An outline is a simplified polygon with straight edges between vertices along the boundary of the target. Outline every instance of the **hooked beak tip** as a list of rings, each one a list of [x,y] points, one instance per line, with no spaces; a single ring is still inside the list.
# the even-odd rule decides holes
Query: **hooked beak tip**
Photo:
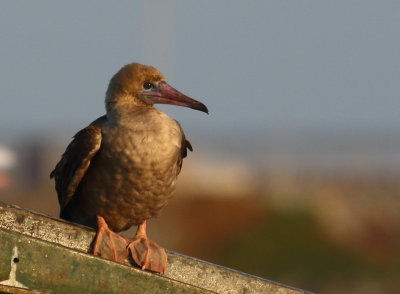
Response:
[[[205,113],[209,115],[209,111],[207,107],[207,106],[202,103],[199,102],[199,106],[192,107],[193,109],[198,110]]]
[[[207,107],[204,108],[206,109],[202,112],[204,112],[208,115],[209,115],[209,111]]]

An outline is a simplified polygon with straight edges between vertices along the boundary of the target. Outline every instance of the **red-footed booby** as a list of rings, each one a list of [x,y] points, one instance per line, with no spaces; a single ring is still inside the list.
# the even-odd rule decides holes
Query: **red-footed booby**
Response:
[[[76,134],[49,177],[55,178],[55,185],[61,209],[60,218],[98,229],[93,246],[93,254],[123,263],[129,256],[143,269],[162,273],[166,271],[167,256],[164,248],[147,238],[146,229],[146,220],[152,218],[166,205],[174,190],[175,183],[188,149],[192,152],[192,145],[187,141],[179,123],[154,107],[153,104],[169,104],[187,107],[208,113],[207,106],[188,97],[167,84],[163,75],[154,67],[133,63],[121,68],[111,79],[106,94],[106,114],[96,120]],[[128,229],[134,225],[138,225],[137,233],[133,239],[124,238],[116,233]]]

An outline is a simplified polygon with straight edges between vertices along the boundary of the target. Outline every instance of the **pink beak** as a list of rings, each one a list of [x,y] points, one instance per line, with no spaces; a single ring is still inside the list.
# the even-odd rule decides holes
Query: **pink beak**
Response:
[[[185,95],[172,87],[164,81],[163,81],[158,84],[158,89],[155,91],[141,93],[146,96],[146,100],[154,104],[168,104],[186,107],[190,108],[204,112],[208,114],[208,110],[206,106],[202,103],[191,98]]]

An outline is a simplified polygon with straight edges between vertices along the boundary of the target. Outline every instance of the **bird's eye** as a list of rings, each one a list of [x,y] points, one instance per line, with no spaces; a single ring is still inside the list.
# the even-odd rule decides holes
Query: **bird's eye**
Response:
[[[143,89],[146,90],[150,90],[155,88],[154,84],[149,82],[145,82],[143,85]]]

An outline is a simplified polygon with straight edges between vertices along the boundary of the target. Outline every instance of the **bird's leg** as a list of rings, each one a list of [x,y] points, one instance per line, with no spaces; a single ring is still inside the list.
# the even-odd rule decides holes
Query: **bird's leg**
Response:
[[[110,230],[108,226],[103,217],[97,215],[97,224],[98,222],[97,234],[93,244],[93,254],[95,255],[121,263],[124,263],[128,256],[127,243],[126,239],[118,234]]]
[[[133,260],[138,265],[143,269],[149,270],[154,272],[163,273],[165,272],[167,264],[167,255],[165,249],[151,240],[147,239],[146,226],[146,220],[143,223],[139,225],[136,234],[134,238],[128,245],[128,249]]]

